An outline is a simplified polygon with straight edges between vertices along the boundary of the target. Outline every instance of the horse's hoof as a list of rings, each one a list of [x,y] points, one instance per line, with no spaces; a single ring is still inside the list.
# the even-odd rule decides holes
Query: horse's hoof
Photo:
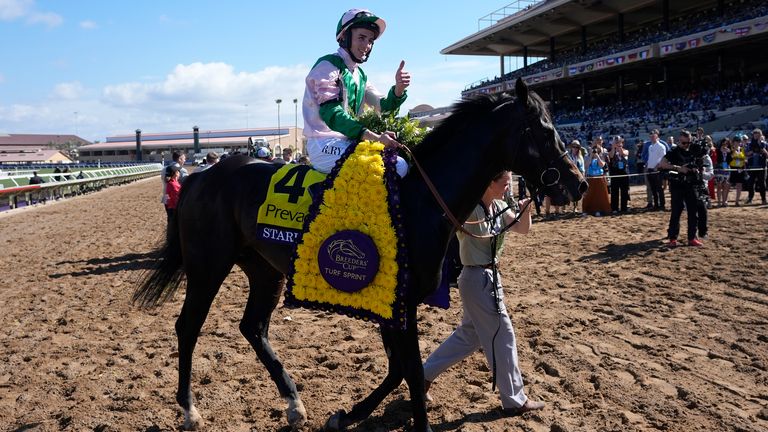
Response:
[[[300,398],[295,400],[288,400],[288,407],[286,410],[286,414],[288,422],[291,428],[295,430],[302,427],[306,423],[307,417],[306,411],[304,406]]]
[[[324,427],[324,431],[329,432],[335,432],[345,430],[345,429],[341,422],[342,416],[345,416],[346,414],[345,410],[342,409],[333,414],[327,421]]]
[[[203,423],[202,418],[199,413],[194,406],[191,406],[189,410],[185,410],[185,420],[183,426],[183,430],[188,431],[196,431],[200,429]]]

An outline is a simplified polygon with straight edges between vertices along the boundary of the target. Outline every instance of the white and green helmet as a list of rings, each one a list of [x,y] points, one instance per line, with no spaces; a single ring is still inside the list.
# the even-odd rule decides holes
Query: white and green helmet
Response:
[[[352,28],[366,28],[373,31],[375,34],[375,38],[378,39],[384,32],[386,28],[386,22],[369,11],[365,9],[351,9],[343,14],[337,25],[336,34],[336,40],[340,42],[344,37],[345,33]]]

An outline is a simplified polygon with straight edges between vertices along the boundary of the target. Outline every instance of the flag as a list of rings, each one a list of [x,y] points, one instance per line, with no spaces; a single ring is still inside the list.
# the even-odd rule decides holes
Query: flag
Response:
[[[670,44],[665,44],[667,45],[662,45],[661,49],[663,54],[664,52],[665,54],[671,52],[672,48],[672,45]]]
[[[711,33],[703,36],[702,37],[703,42],[708,43],[712,43],[714,40],[716,35],[715,33]]]
[[[756,30],[760,32],[761,32],[768,28],[768,22],[758,22],[754,24],[755,31]]]
[[[612,66],[614,64],[615,60],[614,58],[609,58],[605,60],[605,65],[608,66]]]
[[[695,38],[688,41],[688,45],[690,48],[694,48],[698,47],[699,42],[699,38]]]
[[[577,68],[573,66],[570,66],[568,70],[569,75],[573,75],[577,74]]]
[[[624,61],[625,60],[625,56],[618,56],[620,57],[616,57],[615,60],[616,64],[622,64]]]
[[[649,57],[649,50],[644,50],[639,52],[640,59],[645,59]]]
[[[638,56],[638,54],[639,53],[635,52],[627,55],[627,57],[628,61],[632,61],[637,60]]]
[[[596,63],[595,67],[598,69],[600,69],[604,67],[605,66],[605,62],[604,60],[600,60]]]
[[[675,44],[675,48],[678,52],[679,51],[686,49],[687,45],[686,42],[679,42]]]

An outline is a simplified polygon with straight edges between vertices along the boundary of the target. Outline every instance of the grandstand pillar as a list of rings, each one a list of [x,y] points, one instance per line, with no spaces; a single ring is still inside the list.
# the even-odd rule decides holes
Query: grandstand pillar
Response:
[[[723,61],[722,52],[718,52],[717,59],[717,69],[718,83],[720,88],[724,87],[723,86],[723,81],[724,77],[723,70]]]
[[[200,153],[199,132],[199,127],[197,126],[193,126],[193,137],[194,149],[194,153]]]
[[[555,110],[555,90],[554,85],[550,87],[550,95],[549,99],[550,103],[550,108],[549,106],[550,112],[551,112]]]
[[[141,163],[142,159],[142,155],[141,134],[141,129],[136,129],[135,134],[136,132],[136,139],[135,137],[136,145],[136,161]]]
[[[499,58],[500,62],[500,77],[503,78],[505,74],[504,61],[504,57],[502,54]]]
[[[528,48],[529,47],[525,46],[523,48],[523,54],[524,68],[527,68],[528,66]]]
[[[581,52],[582,54],[586,54],[587,48],[587,31],[586,26],[581,26]]]
[[[624,84],[623,73],[619,72],[617,76],[616,87],[616,92],[618,99],[619,102],[623,104],[624,100],[624,89],[623,91]]]
[[[555,59],[555,39],[554,37],[550,37],[550,61],[554,61]]]
[[[624,14],[619,12],[618,17],[618,33],[619,43],[622,44],[625,42],[624,27]]]

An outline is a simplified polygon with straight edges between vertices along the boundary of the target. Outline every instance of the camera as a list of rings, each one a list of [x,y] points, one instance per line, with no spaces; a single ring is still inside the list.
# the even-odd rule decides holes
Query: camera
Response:
[[[709,153],[709,147],[706,143],[706,140],[703,138],[693,138],[688,150],[694,158],[702,158]]]

